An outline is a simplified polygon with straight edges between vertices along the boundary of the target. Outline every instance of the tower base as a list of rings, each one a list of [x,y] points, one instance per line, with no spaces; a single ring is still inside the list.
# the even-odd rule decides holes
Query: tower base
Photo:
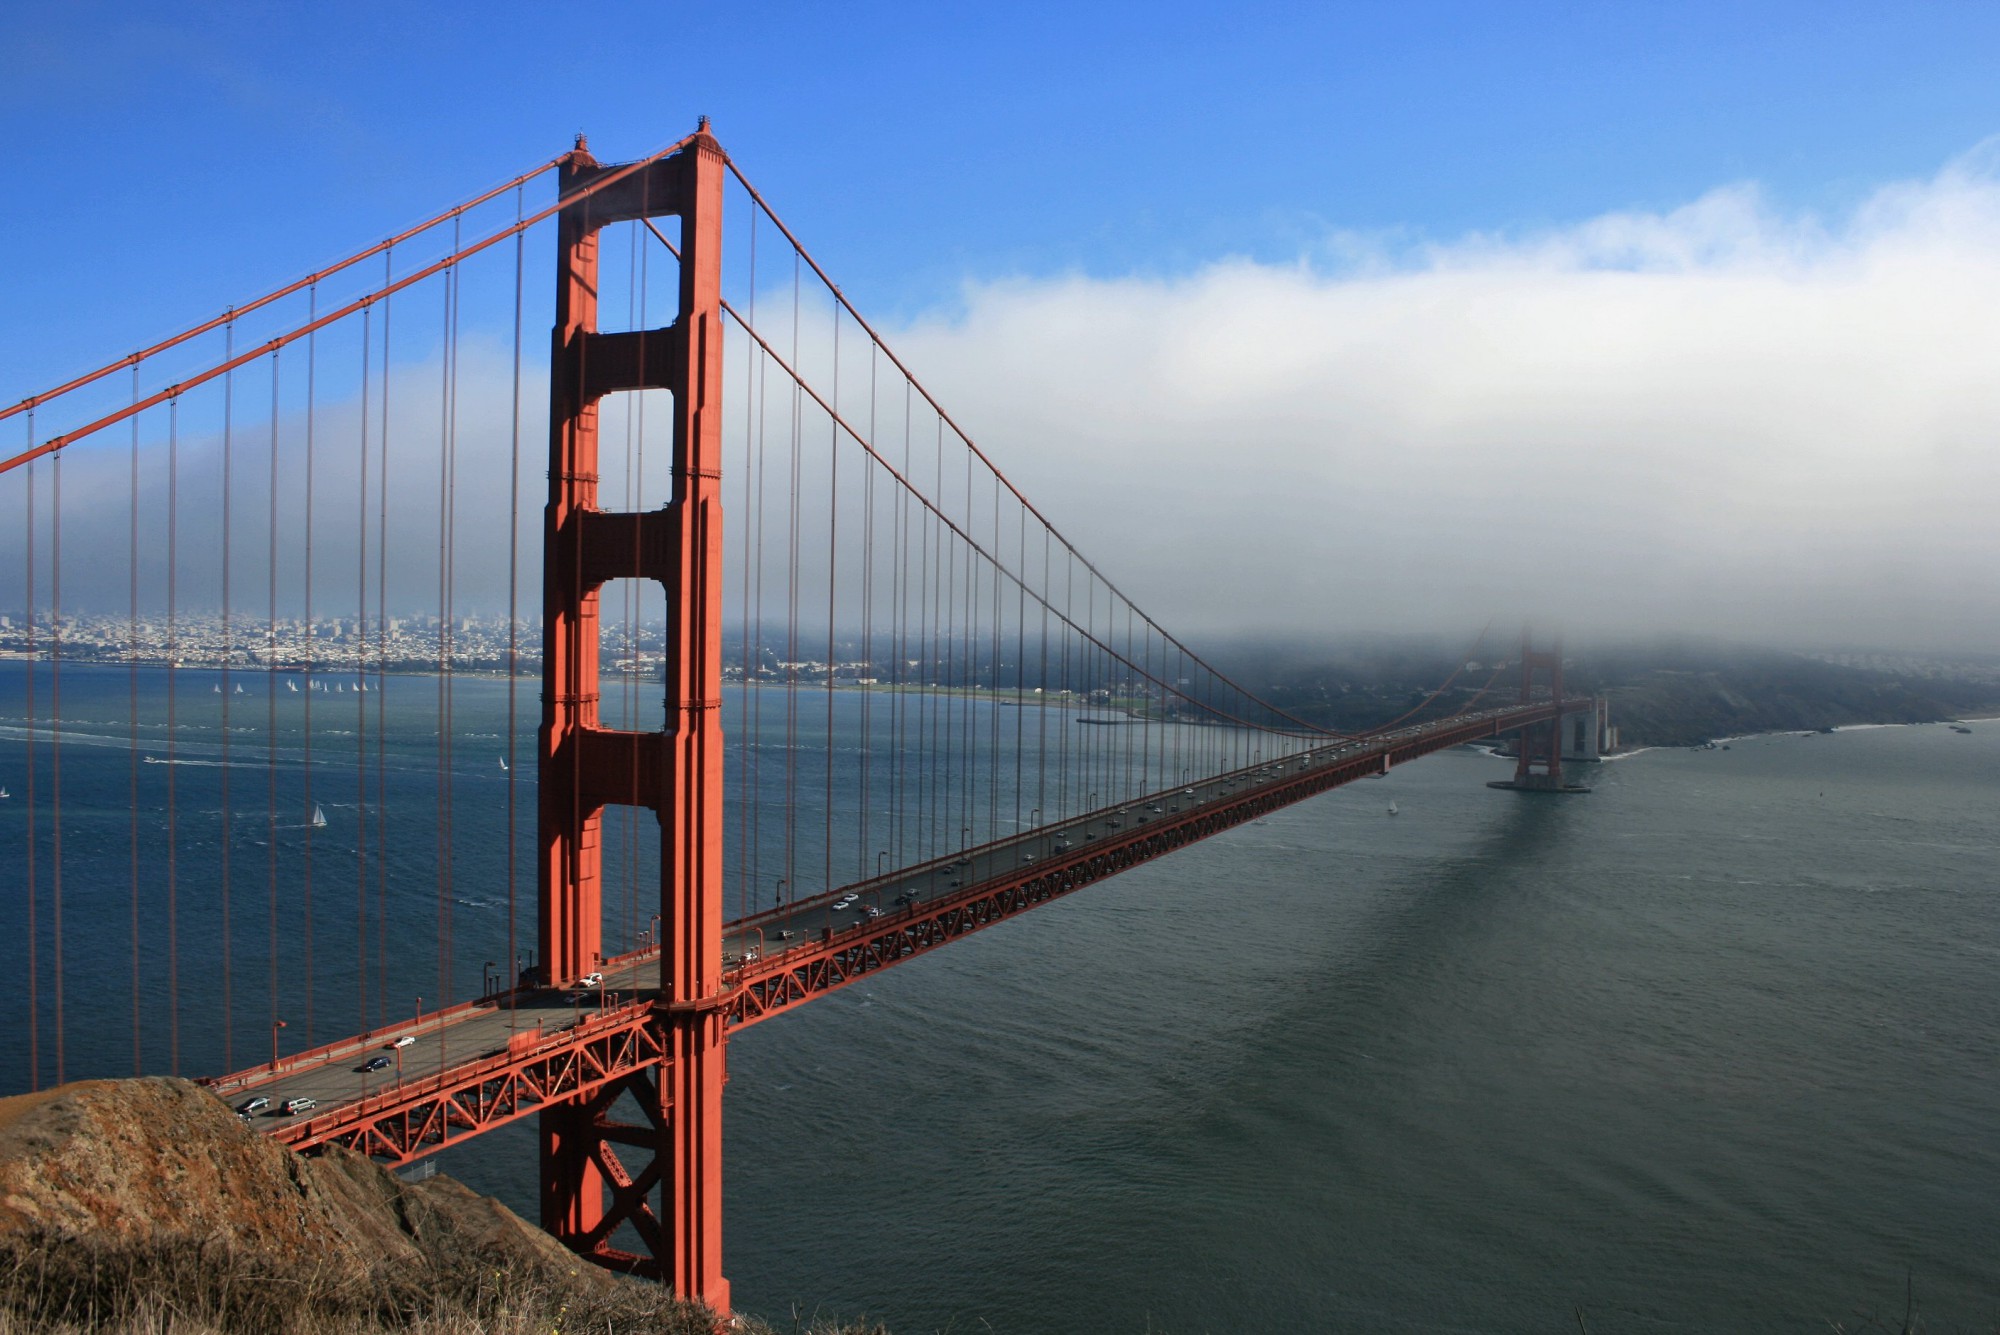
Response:
[[[1587,793],[1592,790],[1584,785],[1569,783],[1549,775],[1531,774],[1524,778],[1516,779],[1487,781],[1488,788],[1526,792],[1560,794]]]

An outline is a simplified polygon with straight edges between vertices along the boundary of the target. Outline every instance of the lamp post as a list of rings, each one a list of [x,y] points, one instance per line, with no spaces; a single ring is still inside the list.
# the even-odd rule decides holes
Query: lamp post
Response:
[[[284,1020],[274,1020],[271,1027],[272,1043],[271,1069],[275,1072],[278,1064],[278,1030],[288,1026]]]
[[[496,961],[484,961],[482,973],[482,995],[491,997],[497,990],[493,973],[496,967]]]
[[[778,878],[774,890],[774,908],[781,908],[783,904],[783,897],[785,888],[789,883],[788,878]]]
[[[878,853],[878,865],[876,874],[878,879],[884,874],[884,864],[885,860],[888,855],[888,850],[880,850]]]

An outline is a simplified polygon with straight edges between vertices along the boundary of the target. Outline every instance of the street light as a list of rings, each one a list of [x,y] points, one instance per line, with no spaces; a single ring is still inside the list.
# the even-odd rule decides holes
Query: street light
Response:
[[[272,1049],[271,1068],[275,1073],[278,1063],[278,1030],[287,1027],[286,1021],[274,1020],[271,1028],[272,1038]]]
[[[788,878],[778,878],[774,890],[774,908],[780,908],[783,904],[783,893],[785,888],[789,883]]]
[[[662,944],[659,935],[659,926],[661,919],[661,914],[654,913],[650,915],[648,937],[655,948],[660,948]]]
[[[492,974],[496,967],[496,961],[484,961],[482,973],[482,995],[491,997],[497,990]]]
[[[884,873],[884,862],[888,854],[888,850],[878,851],[878,859],[877,878],[879,879]]]

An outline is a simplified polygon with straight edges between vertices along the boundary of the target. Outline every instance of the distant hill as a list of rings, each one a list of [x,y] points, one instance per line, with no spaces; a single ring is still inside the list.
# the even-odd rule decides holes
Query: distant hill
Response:
[[[1572,692],[1605,694],[1623,746],[1690,745],[1715,737],[1757,732],[1818,729],[1846,724],[1926,722],[2000,711],[2000,662],[1864,657],[1894,666],[1860,666],[1805,655],[1696,639],[1665,639],[1648,643],[1574,648],[1566,656],[1566,685]],[[1235,644],[1216,656],[1225,669],[1281,707],[1314,723],[1347,732],[1377,727],[1403,716],[1423,719],[1517,697],[1518,654],[1485,654],[1432,703],[1423,702],[1457,667],[1455,651],[1432,644],[1380,642],[1344,650],[1265,644]]]

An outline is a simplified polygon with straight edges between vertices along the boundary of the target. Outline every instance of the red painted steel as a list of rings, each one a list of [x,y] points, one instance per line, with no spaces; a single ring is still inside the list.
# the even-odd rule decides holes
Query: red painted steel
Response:
[[[1563,788],[1560,717],[1521,729],[1514,785],[1524,789],[1559,789]],[[1535,650],[1530,629],[1524,627],[1522,642],[1520,704],[1527,705],[1534,701],[1536,673],[1547,674],[1549,699],[1563,699],[1563,658],[1560,639],[1556,640],[1552,649]]]
[[[661,1062],[665,1054],[648,1006],[638,1005],[618,1009],[549,1035],[526,1030],[508,1044],[437,1076],[404,1082],[367,1098],[335,1107],[314,1118],[287,1124],[269,1134],[299,1150],[325,1144],[339,1144],[393,1164],[406,1162],[533,1113],[588,1097],[607,1086]]]
[[[612,803],[653,808],[661,829],[661,974],[658,1025],[665,1069],[661,1083],[577,1098],[541,1115],[543,1226],[585,1256],[617,1268],[658,1275],[680,1293],[727,1313],[730,1291],[720,1266],[721,1118],[725,1028],[720,1006],[722,913],[721,546],[721,206],[727,159],[704,124],[681,152],[639,170],[598,165],[581,142],[560,168],[563,193],[585,195],[559,215],[556,323],[552,348],[550,499],[545,513],[544,694],[539,750],[540,950],[544,982],[564,985],[601,965],[601,812]],[[666,588],[666,731],[624,733],[599,726],[598,602],[601,585],[615,578],[655,578]],[[597,331],[598,232],[609,223],[670,215],[681,217],[679,314],[670,328],[608,335]],[[608,393],[661,388],[674,393],[672,492],[667,507],[651,514],[607,515],[597,508],[598,400]],[[608,1147],[607,1102],[629,1092],[646,1103],[655,1162],[634,1178]],[[640,1257],[614,1247],[609,1237],[622,1222],[631,1224],[652,1254]],[[622,176],[615,189],[589,191],[594,180]],[[646,1199],[657,1182],[663,1204],[657,1218]]]

